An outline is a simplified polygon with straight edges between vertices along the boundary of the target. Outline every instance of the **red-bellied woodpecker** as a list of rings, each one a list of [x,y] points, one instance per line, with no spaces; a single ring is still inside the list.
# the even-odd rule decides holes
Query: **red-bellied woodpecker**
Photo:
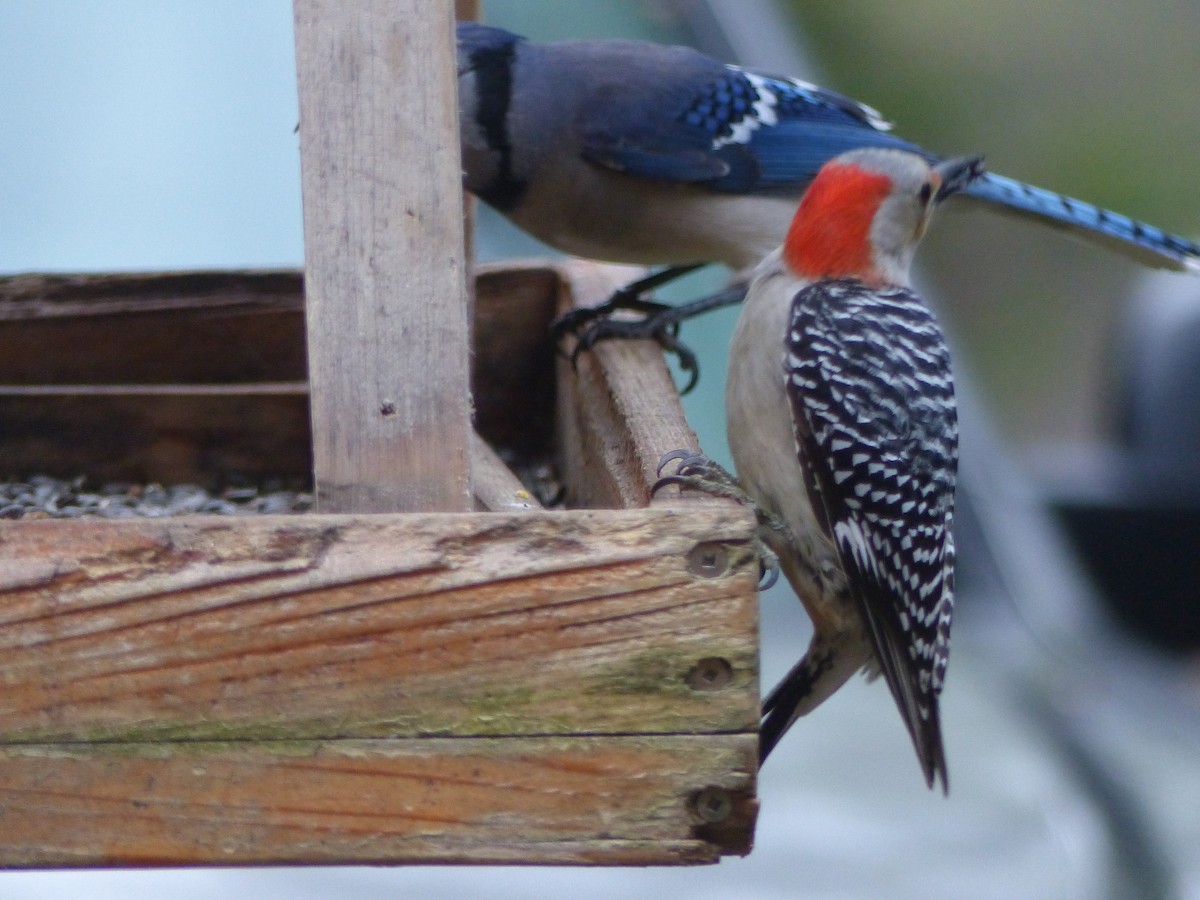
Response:
[[[763,760],[795,720],[818,705],[857,671],[882,672],[911,735],[928,784],[948,783],[937,701],[946,669],[953,596],[954,549],[952,527],[957,457],[957,420],[948,348],[933,313],[908,285],[913,253],[936,204],[983,172],[979,157],[932,163],[907,151],[870,149],[847,152],[824,165],[802,199],[783,247],[768,256],[756,270],[732,341],[726,397],[728,437],[739,483],[764,519],[776,523],[763,536],[812,619],[815,631],[806,655],[764,701],[760,752]],[[704,484],[717,467],[694,457],[668,482]]]

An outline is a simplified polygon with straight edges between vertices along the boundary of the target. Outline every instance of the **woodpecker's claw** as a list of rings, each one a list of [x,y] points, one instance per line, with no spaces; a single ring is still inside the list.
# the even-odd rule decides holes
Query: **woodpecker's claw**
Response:
[[[661,457],[656,468],[656,474],[661,477],[663,471],[670,462],[677,460],[681,461],[692,458],[703,458],[697,451],[682,449],[678,449],[665,454]]]
[[[767,530],[780,534],[786,540],[791,541],[791,530],[779,517],[765,510],[752,500],[733,475],[721,466],[699,452],[681,449],[666,453],[659,461],[656,472],[660,476],[651,489],[651,497],[664,486],[675,485],[682,489],[689,488],[700,490],[713,495],[730,498],[748,507],[755,513],[759,528],[754,540],[754,548],[760,564],[760,577],[759,590],[764,591],[774,586],[779,576],[778,556],[769,547],[762,535]],[[662,475],[664,469],[678,459],[679,464],[674,474]]]
[[[780,571],[777,558],[772,553],[772,560],[769,564],[766,557],[760,556],[760,568],[761,572],[758,588],[760,592],[764,592],[772,588],[778,582]]]
[[[753,506],[753,502],[745,492],[732,474],[704,455],[696,451],[680,449],[665,454],[659,461],[656,473],[660,476],[651,489],[652,495],[662,487],[673,484],[682,487],[691,487],[716,496],[723,496]],[[670,463],[679,460],[675,474],[663,476],[662,472]]]

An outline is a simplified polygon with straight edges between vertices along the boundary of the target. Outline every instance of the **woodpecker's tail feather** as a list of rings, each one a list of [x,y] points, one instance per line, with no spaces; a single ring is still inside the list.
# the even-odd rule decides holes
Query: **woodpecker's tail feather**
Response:
[[[1094,205],[992,173],[986,173],[963,190],[963,195],[992,203],[1018,215],[1026,216],[1063,230],[1080,239],[1122,254],[1150,267],[1200,274],[1200,246],[1181,237]]]

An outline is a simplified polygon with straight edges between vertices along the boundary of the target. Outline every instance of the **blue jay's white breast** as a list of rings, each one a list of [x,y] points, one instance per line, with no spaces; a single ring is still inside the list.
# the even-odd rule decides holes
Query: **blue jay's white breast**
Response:
[[[797,205],[793,199],[716,193],[701,186],[656,182],[613,172],[577,159],[546,172],[530,183],[520,205],[507,213],[517,224],[546,243],[575,255],[602,260],[645,265],[679,264],[710,261],[721,262],[736,270],[749,269],[782,243]]]

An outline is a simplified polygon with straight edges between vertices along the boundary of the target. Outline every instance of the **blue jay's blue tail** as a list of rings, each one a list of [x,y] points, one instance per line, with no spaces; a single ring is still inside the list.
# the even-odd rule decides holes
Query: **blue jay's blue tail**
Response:
[[[986,173],[962,191],[962,195],[989,202],[1016,214],[1029,217],[1065,231],[1075,237],[1120,253],[1151,267],[1200,274],[1200,246],[1157,228],[1093,205],[992,173]]]

